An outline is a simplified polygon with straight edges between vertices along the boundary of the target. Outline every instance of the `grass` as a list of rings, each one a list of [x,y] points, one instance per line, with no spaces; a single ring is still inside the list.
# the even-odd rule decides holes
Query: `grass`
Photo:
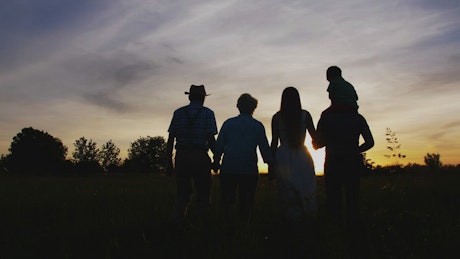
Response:
[[[218,179],[213,179],[211,223],[207,229],[195,218],[193,202],[190,207],[190,212],[185,231],[176,230],[168,221],[174,200],[175,178],[156,175],[102,175],[86,177],[59,177],[53,176],[31,177],[0,176],[0,258],[198,258],[293,258],[297,254],[311,258],[348,258],[350,250],[345,230],[333,224],[325,215],[323,178],[318,177],[318,199],[319,205],[318,218],[315,224],[289,224],[278,219],[277,214],[275,183],[264,177],[260,178],[253,221],[248,227],[234,226],[223,220],[225,216],[220,206]],[[440,174],[423,174],[368,176],[362,179],[361,211],[363,228],[360,246],[367,251],[366,258],[442,258],[456,253],[460,243],[460,173]]]

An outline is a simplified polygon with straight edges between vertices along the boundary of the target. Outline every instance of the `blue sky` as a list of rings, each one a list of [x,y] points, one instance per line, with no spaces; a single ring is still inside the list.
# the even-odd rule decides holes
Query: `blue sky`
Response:
[[[22,128],[31,126],[61,139],[72,153],[74,141],[83,135],[101,145],[111,139],[125,155],[130,143],[142,136],[167,136],[167,129],[174,109],[187,104],[187,98],[183,93],[192,84],[204,84],[210,95],[204,104],[214,110],[219,128],[226,118],[237,115],[236,100],[240,94],[248,92],[260,101],[254,116],[265,124],[270,141],[270,118],[279,108],[282,90],[288,86],[295,86],[301,94],[303,107],[311,113],[316,124],[321,113],[329,104],[325,71],[330,64],[342,67],[344,78],[354,85],[359,96],[360,111],[367,119],[377,144],[367,155],[380,164],[393,163],[386,158],[385,129],[389,127],[396,132],[407,158],[401,161],[422,163],[425,153],[440,153],[443,163],[459,164],[460,136],[459,101],[460,65],[460,1],[357,1],[269,1],[177,1],[115,0],[81,1],[57,0],[25,1],[0,2],[0,118],[0,154],[6,154],[12,139]]]

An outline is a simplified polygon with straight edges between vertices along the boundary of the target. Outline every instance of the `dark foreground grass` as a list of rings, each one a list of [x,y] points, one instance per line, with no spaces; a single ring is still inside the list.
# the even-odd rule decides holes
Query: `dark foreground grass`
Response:
[[[203,225],[194,215],[193,202],[190,208],[190,215],[184,229],[178,229],[168,221],[174,198],[174,178],[157,175],[110,175],[85,177],[26,177],[0,176],[0,258],[314,258],[349,258],[352,250],[346,230],[331,222],[325,215],[324,204],[323,178],[318,178],[318,198],[319,204],[318,219],[312,224],[290,224],[279,220],[276,201],[275,183],[261,176],[258,188],[256,206],[252,223],[245,227],[229,224],[219,204],[218,178],[213,179],[212,214],[208,224]],[[359,232],[359,249],[365,258],[446,258],[456,254],[460,245],[460,174],[426,174],[371,176],[362,178],[362,227]]]

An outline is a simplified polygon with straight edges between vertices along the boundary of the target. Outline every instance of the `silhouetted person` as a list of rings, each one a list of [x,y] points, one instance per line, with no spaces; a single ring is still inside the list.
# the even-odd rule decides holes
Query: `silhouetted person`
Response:
[[[305,144],[306,132],[314,139],[316,135],[315,129],[312,118],[309,112],[302,109],[299,94],[296,88],[292,87],[286,87],[282,94],[280,110],[273,116],[271,125],[272,133],[271,149],[276,158],[274,167],[278,196],[281,207],[281,212],[285,219],[291,221],[304,221],[308,218],[315,218],[317,209],[316,194],[316,179],[314,165],[312,158]]]
[[[208,213],[210,196],[211,176],[211,162],[208,153],[209,149],[213,150],[215,143],[215,136],[217,133],[217,129],[214,112],[208,108],[203,106],[204,100],[207,95],[203,85],[191,85],[189,92],[184,92],[189,96],[190,104],[180,108],[175,111],[169,128],[169,135],[167,143],[167,173],[171,175],[175,171],[177,188],[176,199],[172,215],[172,219],[177,222],[182,222],[186,214],[192,190],[192,180],[195,187],[196,195],[196,208],[197,212],[202,219],[207,219]],[[172,155],[173,151],[174,141],[176,142],[175,148],[176,150],[174,168]]]
[[[317,126],[317,132],[318,136],[314,142],[314,149],[325,147],[326,153],[324,169],[324,173],[326,196],[326,205],[330,215],[341,226],[343,222],[342,214],[343,208],[343,196],[345,196],[346,225],[348,234],[347,239],[351,243],[350,251],[352,256],[365,251],[365,246],[360,246],[361,230],[359,217],[360,174],[364,167],[361,153],[366,151],[373,147],[374,140],[368,125],[364,117],[355,111],[336,111],[332,112],[323,112]],[[359,145],[360,135],[365,139],[363,143]]]
[[[340,68],[336,66],[330,66],[326,72],[326,79],[330,82],[327,90],[329,93],[329,98],[331,101],[331,106],[325,111],[348,110],[353,110],[357,111],[358,107],[357,103],[358,97],[353,85],[345,80],[342,76],[342,72]]]
[[[258,168],[257,163],[258,159],[256,151],[258,146],[265,163],[271,163],[272,158],[263,124],[252,117],[253,113],[257,106],[258,101],[250,95],[246,93],[240,96],[237,102],[237,106],[240,112],[238,116],[226,120],[223,124],[217,139],[214,156],[214,168],[218,169],[222,154],[223,155],[222,164],[220,168],[220,177],[222,196],[222,201],[227,212],[231,213],[231,207],[235,205],[237,192],[238,188],[240,219],[243,225],[249,223],[254,203],[256,188],[258,180]]]

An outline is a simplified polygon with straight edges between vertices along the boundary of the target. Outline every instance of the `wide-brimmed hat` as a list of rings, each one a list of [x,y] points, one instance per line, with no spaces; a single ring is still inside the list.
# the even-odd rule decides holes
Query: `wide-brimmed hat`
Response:
[[[185,92],[185,94],[190,95],[196,95],[209,96],[206,93],[204,85],[191,85],[190,88],[189,92]]]

